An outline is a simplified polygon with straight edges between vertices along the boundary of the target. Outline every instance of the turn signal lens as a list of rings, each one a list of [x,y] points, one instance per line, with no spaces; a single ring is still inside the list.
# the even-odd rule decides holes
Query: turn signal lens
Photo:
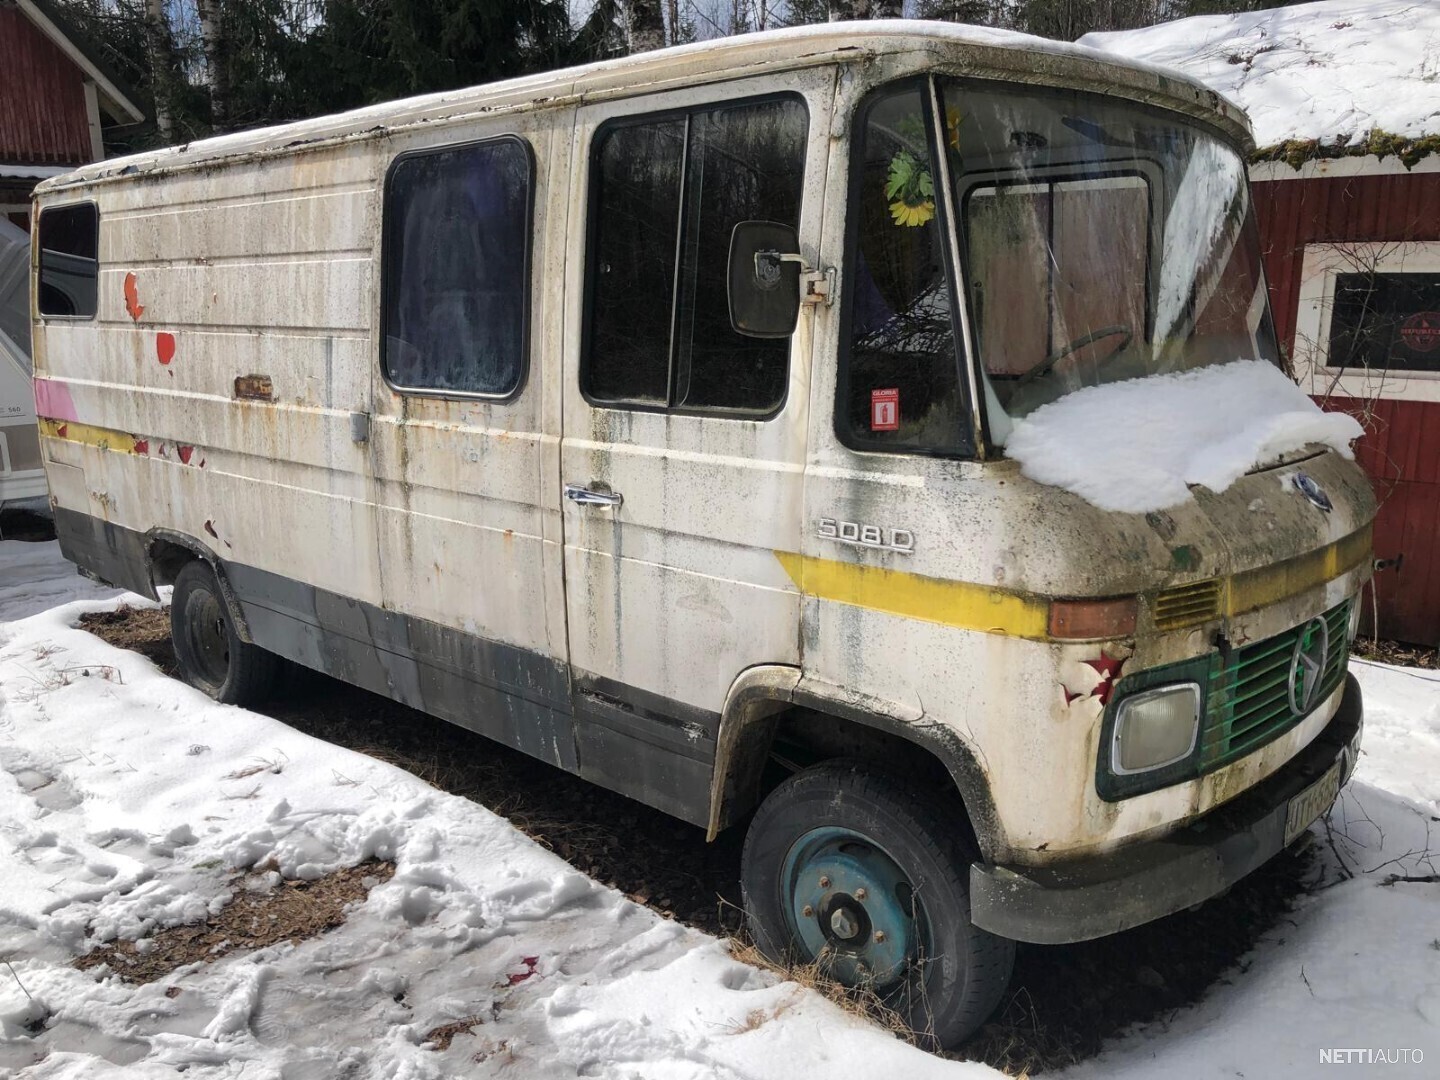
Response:
[[[1097,599],[1054,600],[1050,603],[1048,626],[1049,637],[1056,639],[1083,640],[1122,638],[1132,636],[1136,629],[1138,606],[1136,597]]]

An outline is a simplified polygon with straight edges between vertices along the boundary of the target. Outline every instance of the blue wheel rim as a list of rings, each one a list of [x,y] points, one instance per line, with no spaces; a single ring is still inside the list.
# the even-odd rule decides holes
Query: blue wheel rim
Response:
[[[870,985],[881,989],[901,980],[911,964],[930,952],[929,930],[916,889],[894,859],[874,841],[854,831],[836,826],[813,829],[797,839],[786,854],[781,871],[782,904],[792,936],[811,960],[820,960],[830,976],[847,985]]]

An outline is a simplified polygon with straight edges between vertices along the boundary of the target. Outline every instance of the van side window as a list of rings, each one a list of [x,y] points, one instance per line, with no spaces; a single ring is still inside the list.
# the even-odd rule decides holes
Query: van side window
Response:
[[[93,202],[47,209],[40,214],[38,233],[40,248],[37,307],[41,315],[89,318],[96,315],[98,286],[98,210]]]
[[[392,165],[385,192],[382,368],[389,381],[398,389],[504,397],[517,391],[526,368],[531,216],[532,168],[528,144],[513,136],[482,143],[405,155]]]
[[[937,210],[939,195],[933,169],[933,155],[921,90],[913,84],[902,89],[883,91],[864,106],[854,144],[846,314],[848,330],[842,339],[849,348],[841,360],[836,426],[841,442],[858,449],[965,455],[974,451],[957,350],[951,290]]]
[[[790,97],[619,122],[602,129],[595,141],[590,207],[589,322],[582,388],[593,401],[692,410],[770,414],[782,404],[787,385],[789,341],[747,338],[732,331],[728,311],[727,264],[731,232],[741,220],[766,219],[799,227],[808,121],[803,101]]]

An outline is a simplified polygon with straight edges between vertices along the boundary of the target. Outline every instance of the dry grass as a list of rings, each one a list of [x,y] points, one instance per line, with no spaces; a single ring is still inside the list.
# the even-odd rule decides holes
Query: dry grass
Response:
[[[448,1051],[455,1036],[462,1034],[474,1034],[472,1029],[486,1023],[486,1018],[477,1014],[464,1017],[433,1028],[423,1037],[425,1042],[433,1043],[437,1051]]]
[[[336,871],[314,881],[284,880],[266,893],[245,889],[245,875],[233,875],[237,893],[221,911],[200,923],[165,928],[150,935],[141,951],[136,942],[118,941],[100,946],[74,961],[74,966],[85,971],[105,964],[128,983],[149,983],[165,977],[184,965],[215,960],[235,951],[257,949],[287,941],[293,942],[315,937],[345,923],[350,906],[364,900],[373,886],[393,876],[394,863],[372,861]]]
[[[764,955],[754,943],[741,936],[732,936],[728,943],[731,956],[741,963],[771,972],[808,990],[814,991],[850,1015],[865,1019],[913,1045],[922,1045],[924,1036],[913,1031],[904,1016],[890,1005],[869,985],[846,987],[825,974],[821,961],[776,963]],[[736,1028],[735,1033],[753,1030],[785,1010],[789,1006],[783,1005],[772,1012],[752,1010]]]

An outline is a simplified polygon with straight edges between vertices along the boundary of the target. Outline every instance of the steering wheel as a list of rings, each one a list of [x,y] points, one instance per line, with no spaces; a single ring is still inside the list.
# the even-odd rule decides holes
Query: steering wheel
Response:
[[[1133,339],[1133,331],[1130,326],[1117,324],[1099,329],[1075,339],[1060,349],[1046,357],[1042,361],[1019,377],[1012,385],[1014,389],[1018,389],[1048,374],[1060,360],[1080,349],[1099,340],[1119,335],[1123,339],[1097,363],[1110,359],[1124,350]]]

